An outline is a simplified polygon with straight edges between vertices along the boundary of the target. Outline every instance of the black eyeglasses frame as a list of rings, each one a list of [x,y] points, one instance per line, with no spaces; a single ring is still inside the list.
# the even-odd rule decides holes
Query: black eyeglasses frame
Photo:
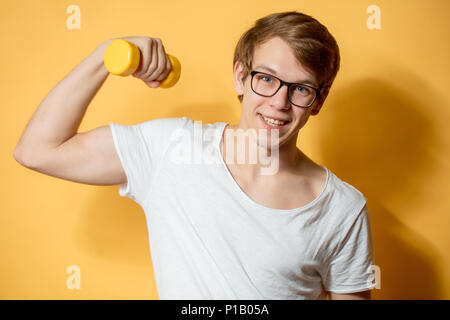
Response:
[[[271,74],[270,74],[263,72],[254,70],[250,70],[251,77],[251,81],[250,83],[252,91],[261,96],[266,97],[271,97],[275,95],[279,90],[282,86],[286,85],[288,88],[288,93],[290,92],[290,87],[293,85],[298,85],[305,86],[314,90],[315,92],[315,96],[311,103],[310,104],[306,106],[302,106],[294,104],[290,99],[290,94],[288,94],[288,98],[289,102],[296,107],[307,108],[311,107],[321,93],[322,91],[325,87],[322,87],[318,89],[312,86],[306,84],[298,83],[291,83],[283,80]],[[279,80],[280,81],[280,85],[278,89],[276,90],[274,94],[267,96],[256,92],[253,87],[253,77],[257,74],[264,74],[275,78]]]

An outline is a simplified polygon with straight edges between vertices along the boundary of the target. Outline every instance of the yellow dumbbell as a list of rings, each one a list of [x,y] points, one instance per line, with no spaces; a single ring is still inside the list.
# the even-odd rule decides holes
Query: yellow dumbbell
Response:
[[[139,65],[141,53],[139,49],[135,44],[123,39],[116,39],[109,44],[105,50],[104,57],[104,63],[106,68],[110,73],[121,76],[127,76],[135,72]],[[161,82],[159,87],[165,88],[169,88],[176,84],[180,77],[181,71],[181,65],[177,58],[168,54],[167,54],[172,66],[172,70],[165,79]]]

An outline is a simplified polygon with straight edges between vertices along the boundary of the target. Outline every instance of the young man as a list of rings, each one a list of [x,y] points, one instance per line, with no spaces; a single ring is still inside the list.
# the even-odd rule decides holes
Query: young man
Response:
[[[297,135],[310,116],[319,113],[339,68],[339,48],[328,30],[312,17],[296,12],[284,12],[270,15],[261,19],[240,38],[233,61],[235,89],[242,104],[241,122],[233,126],[223,122],[202,125],[187,118],[161,118],[130,126],[111,123],[86,133],[76,133],[86,107],[107,76],[102,61],[105,45],[101,46],[65,78],[45,99],[29,123],[15,152],[16,159],[25,166],[50,175],[79,182],[100,185],[120,184],[119,194],[130,198],[140,204],[146,214],[153,265],[160,299],[323,299],[329,291],[331,299],[370,299],[373,252],[369,216],[365,198],[356,188],[341,180],[324,166],[317,165],[296,147]],[[151,87],[156,87],[171,69],[160,40],[152,40],[149,47],[141,37],[125,38],[136,43],[143,53],[143,61],[134,76],[143,80]],[[243,152],[251,156],[255,152],[269,155],[270,162],[276,162],[275,169],[261,175],[265,166],[262,162],[238,161]],[[76,98],[61,100],[75,90],[81,94]],[[235,137],[248,137],[245,143],[241,142],[234,148]],[[64,116],[59,108],[63,100],[65,109]]]

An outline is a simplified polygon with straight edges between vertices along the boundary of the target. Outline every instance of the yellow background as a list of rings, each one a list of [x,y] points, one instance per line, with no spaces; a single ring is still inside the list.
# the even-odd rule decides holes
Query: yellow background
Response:
[[[2,0],[1,23],[1,129],[0,278],[0,299],[157,299],[143,210],[132,200],[118,196],[118,186],[91,186],[58,179],[22,167],[13,159],[13,151],[28,120],[51,89],[102,42],[114,37],[145,36],[161,38],[167,52],[179,58],[183,67],[180,82],[172,89],[151,89],[137,78],[109,76],[90,106],[78,131],[86,131],[109,123],[134,124],[160,117],[184,116],[207,123],[222,121],[238,123],[241,109],[233,87],[232,61],[234,49],[240,35],[258,19],[270,13],[293,10],[310,14],[326,26],[335,37],[341,49],[341,69],[323,109],[300,132],[298,144],[313,160],[328,167],[339,177],[359,189],[367,197],[372,224],[376,263],[381,269],[381,288],[373,290],[373,299],[450,299],[450,216],[450,116],[449,1],[376,0],[252,1],[212,1],[84,0],[68,1]],[[81,10],[81,30],[70,30],[66,28],[67,6],[77,4]],[[381,10],[381,30],[369,30],[366,25],[368,5],[377,4]],[[66,268],[77,264],[81,269],[81,290],[68,290]]]

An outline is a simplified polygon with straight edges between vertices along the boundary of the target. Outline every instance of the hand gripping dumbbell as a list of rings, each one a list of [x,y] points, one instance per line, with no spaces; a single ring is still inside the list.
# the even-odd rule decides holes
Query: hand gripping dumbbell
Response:
[[[123,39],[117,39],[113,41],[106,47],[104,55],[104,64],[106,68],[110,73],[121,76],[127,76],[135,72],[139,65],[141,54],[139,48],[133,43]],[[172,66],[172,70],[165,79],[161,82],[159,87],[164,88],[169,88],[176,84],[180,77],[181,71],[181,65],[178,59],[171,55],[167,54],[168,57]]]

